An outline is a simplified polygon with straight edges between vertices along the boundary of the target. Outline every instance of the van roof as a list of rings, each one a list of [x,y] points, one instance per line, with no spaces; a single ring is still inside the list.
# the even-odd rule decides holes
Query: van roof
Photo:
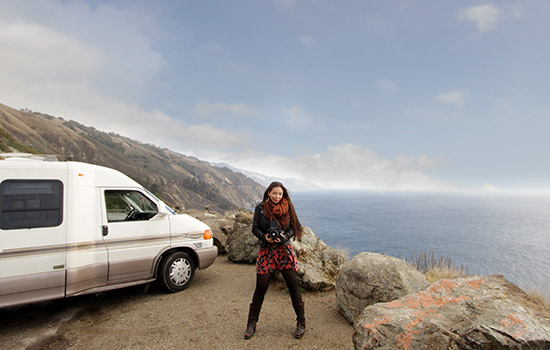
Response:
[[[79,162],[42,161],[38,159],[14,157],[10,157],[0,162],[0,181],[7,179],[18,179],[63,178],[67,177],[70,184],[86,186],[109,187],[134,187],[143,188],[140,184],[121,172],[117,170],[102,166]]]
[[[0,160],[30,160],[51,161],[58,161],[58,159],[56,155],[41,155],[26,153],[0,153]]]

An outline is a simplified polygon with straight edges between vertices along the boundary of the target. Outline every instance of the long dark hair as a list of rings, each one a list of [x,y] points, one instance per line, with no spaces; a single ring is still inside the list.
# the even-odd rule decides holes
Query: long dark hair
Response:
[[[283,197],[287,199],[289,206],[291,217],[291,222],[294,229],[295,235],[298,240],[301,240],[303,228],[299,220],[290,197],[289,192],[284,186],[281,182],[274,181],[267,187],[264,193],[263,198],[263,203],[269,198],[269,194],[274,188],[279,187],[283,190]]]

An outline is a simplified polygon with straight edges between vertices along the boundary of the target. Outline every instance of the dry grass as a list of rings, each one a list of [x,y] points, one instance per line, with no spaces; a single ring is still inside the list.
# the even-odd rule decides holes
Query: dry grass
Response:
[[[337,246],[332,249],[334,249],[346,259],[344,260],[346,260],[350,259],[351,255],[351,251],[349,247],[345,247],[340,245],[337,245]]]
[[[436,257],[433,251],[426,252],[421,249],[420,254],[412,253],[410,259],[404,258],[408,263],[424,274],[430,283],[433,283],[443,279],[447,279],[467,276],[467,269],[462,264],[460,267],[454,266],[450,257]]]
[[[467,269],[463,266],[458,267],[454,266],[449,256],[445,258],[441,257],[436,257],[433,251],[427,253],[421,250],[419,254],[413,252],[410,258],[404,258],[408,263],[423,273],[429,282],[433,283],[443,279],[449,279],[468,276]],[[536,287],[531,287],[526,292],[531,300],[542,307],[545,311],[550,312],[550,294]]]
[[[437,266],[434,267],[424,274],[428,281],[432,283],[439,281],[443,279],[450,279],[459,277],[463,277],[467,275],[462,268],[457,268],[453,266],[449,267],[441,267]]]
[[[536,303],[542,306],[546,311],[550,312],[550,295],[546,293],[538,288],[534,287],[531,287],[527,292],[527,293],[532,300]]]

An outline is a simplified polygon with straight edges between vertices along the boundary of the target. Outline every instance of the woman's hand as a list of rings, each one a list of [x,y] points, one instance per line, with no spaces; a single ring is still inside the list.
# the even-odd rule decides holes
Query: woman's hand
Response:
[[[281,240],[280,236],[274,239],[270,238],[270,235],[268,234],[266,234],[265,238],[268,243],[280,243],[281,241]]]

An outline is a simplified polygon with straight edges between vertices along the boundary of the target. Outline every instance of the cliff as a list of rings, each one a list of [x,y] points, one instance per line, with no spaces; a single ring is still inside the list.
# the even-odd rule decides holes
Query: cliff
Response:
[[[37,154],[52,154],[57,156],[59,160],[73,160],[106,166],[121,171],[146,187],[170,205],[182,209],[202,209],[206,207],[219,212],[250,206],[261,198],[264,187],[249,178],[226,167],[216,167],[207,162],[149,144],[145,144],[117,134],[99,131],[92,127],[44,114],[28,111],[18,111],[0,103],[0,152],[23,152]]]

